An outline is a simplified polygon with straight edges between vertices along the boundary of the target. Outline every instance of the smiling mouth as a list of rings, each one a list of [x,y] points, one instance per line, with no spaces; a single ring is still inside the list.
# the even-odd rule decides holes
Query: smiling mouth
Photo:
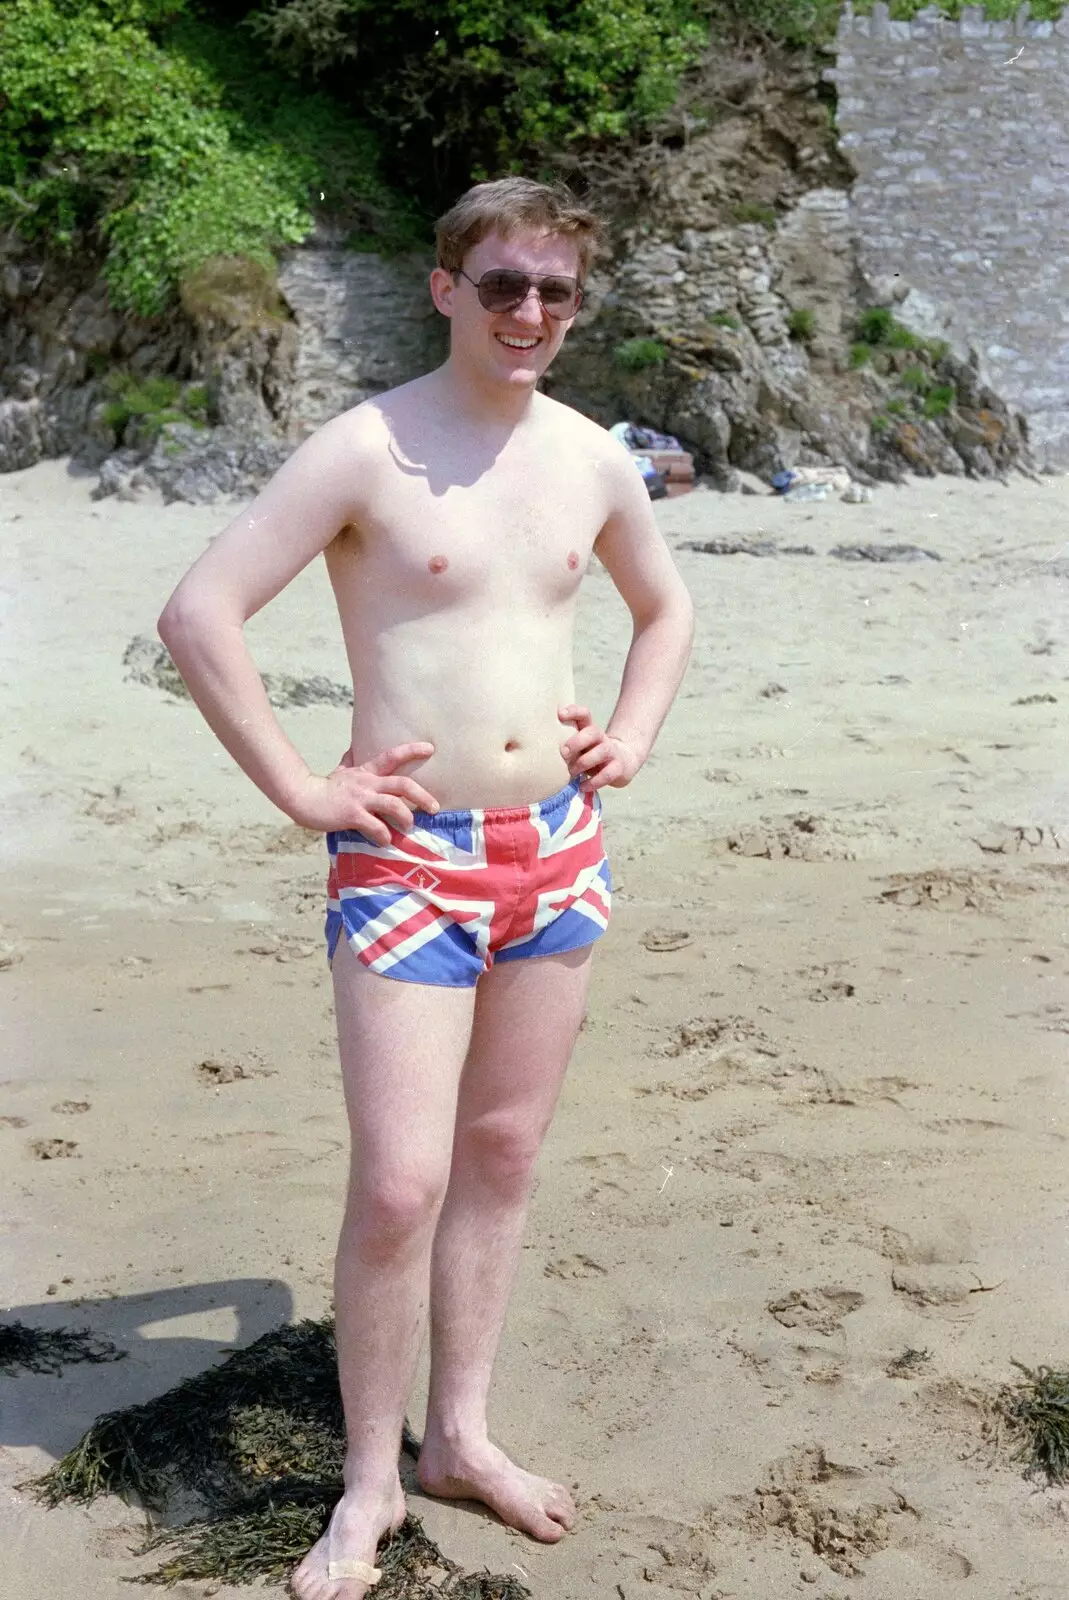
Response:
[[[541,337],[511,336],[498,333],[495,337],[509,348],[521,350],[530,350],[536,348],[541,342]]]

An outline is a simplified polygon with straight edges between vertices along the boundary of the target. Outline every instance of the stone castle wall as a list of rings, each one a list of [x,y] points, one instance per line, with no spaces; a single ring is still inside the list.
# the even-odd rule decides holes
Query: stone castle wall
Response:
[[[975,348],[986,377],[1010,405],[1026,415],[1037,461],[1069,466],[1069,12],[1057,23],[1033,20],[1027,3],[1012,21],[987,21],[980,6],[966,7],[958,20],[947,19],[931,8],[908,22],[890,21],[886,4],[876,4],[870,16],[856,16],[845,6],[840,25],[837,66],[829,72],[837,87],[840,146],[858,173],[850,198],[862,271],[873,285],[911,287],[914,311],[961,350]]]

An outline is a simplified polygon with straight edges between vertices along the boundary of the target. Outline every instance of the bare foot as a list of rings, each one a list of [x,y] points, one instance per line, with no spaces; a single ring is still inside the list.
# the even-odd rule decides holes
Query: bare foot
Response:
[[[449,1498],[475,1499],[489,1505],[505,1523],[545,1542],[556,1542],[573,1526],[576,1515],[574,1503],[566,1487],[528,1472],[510,1460],[506,1454],[488,1441],[480,1447],[463,1449],[427,1443],[425,1438],[418,1465],[418,1480],[428,1494]]]
[[[404,1494],[398,1478],[394,1492],[376,1506],[370,1504],[366,1496],[356,1491],[347,1491],[335,1508],[327,1530],[289,1577],[290,1589],[296,1600],[362,1600],[375,1587],[371,1577],[378,1543],[386,1534],[399,1528],[406,1515]],[[329,1577],[330,1562],[366,1564],[366,1577]]]

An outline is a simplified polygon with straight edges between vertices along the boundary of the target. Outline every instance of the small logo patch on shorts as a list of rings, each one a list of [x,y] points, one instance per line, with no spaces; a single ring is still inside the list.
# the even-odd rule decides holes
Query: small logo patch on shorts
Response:
[[[432,891],[437,888],[441,880],[427,868],[422,866],[416,866],[406,874],[402,875],[402,881],[407,881],[414,887],[423,891]]]

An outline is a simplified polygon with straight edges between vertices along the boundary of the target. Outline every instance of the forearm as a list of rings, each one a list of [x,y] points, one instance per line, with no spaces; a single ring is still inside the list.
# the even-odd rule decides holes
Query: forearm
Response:
[[[159,632],[194,701],[219,741],[251,780],[278,807],[288,814],[293,796],[310,769],[281,728],[268,699],[262,679],[246,647],[241,624],[211,608],[200,607],[186,611],[168,608],[159,620]]]
[[[647,759],[680,685],[689,659],[693,635],[693,609],[689,601],[657,613],[646,622],[636,624],[624,669],[620,693],[606,730],[609,735],[620,739],[636,752],[642,764]]]

